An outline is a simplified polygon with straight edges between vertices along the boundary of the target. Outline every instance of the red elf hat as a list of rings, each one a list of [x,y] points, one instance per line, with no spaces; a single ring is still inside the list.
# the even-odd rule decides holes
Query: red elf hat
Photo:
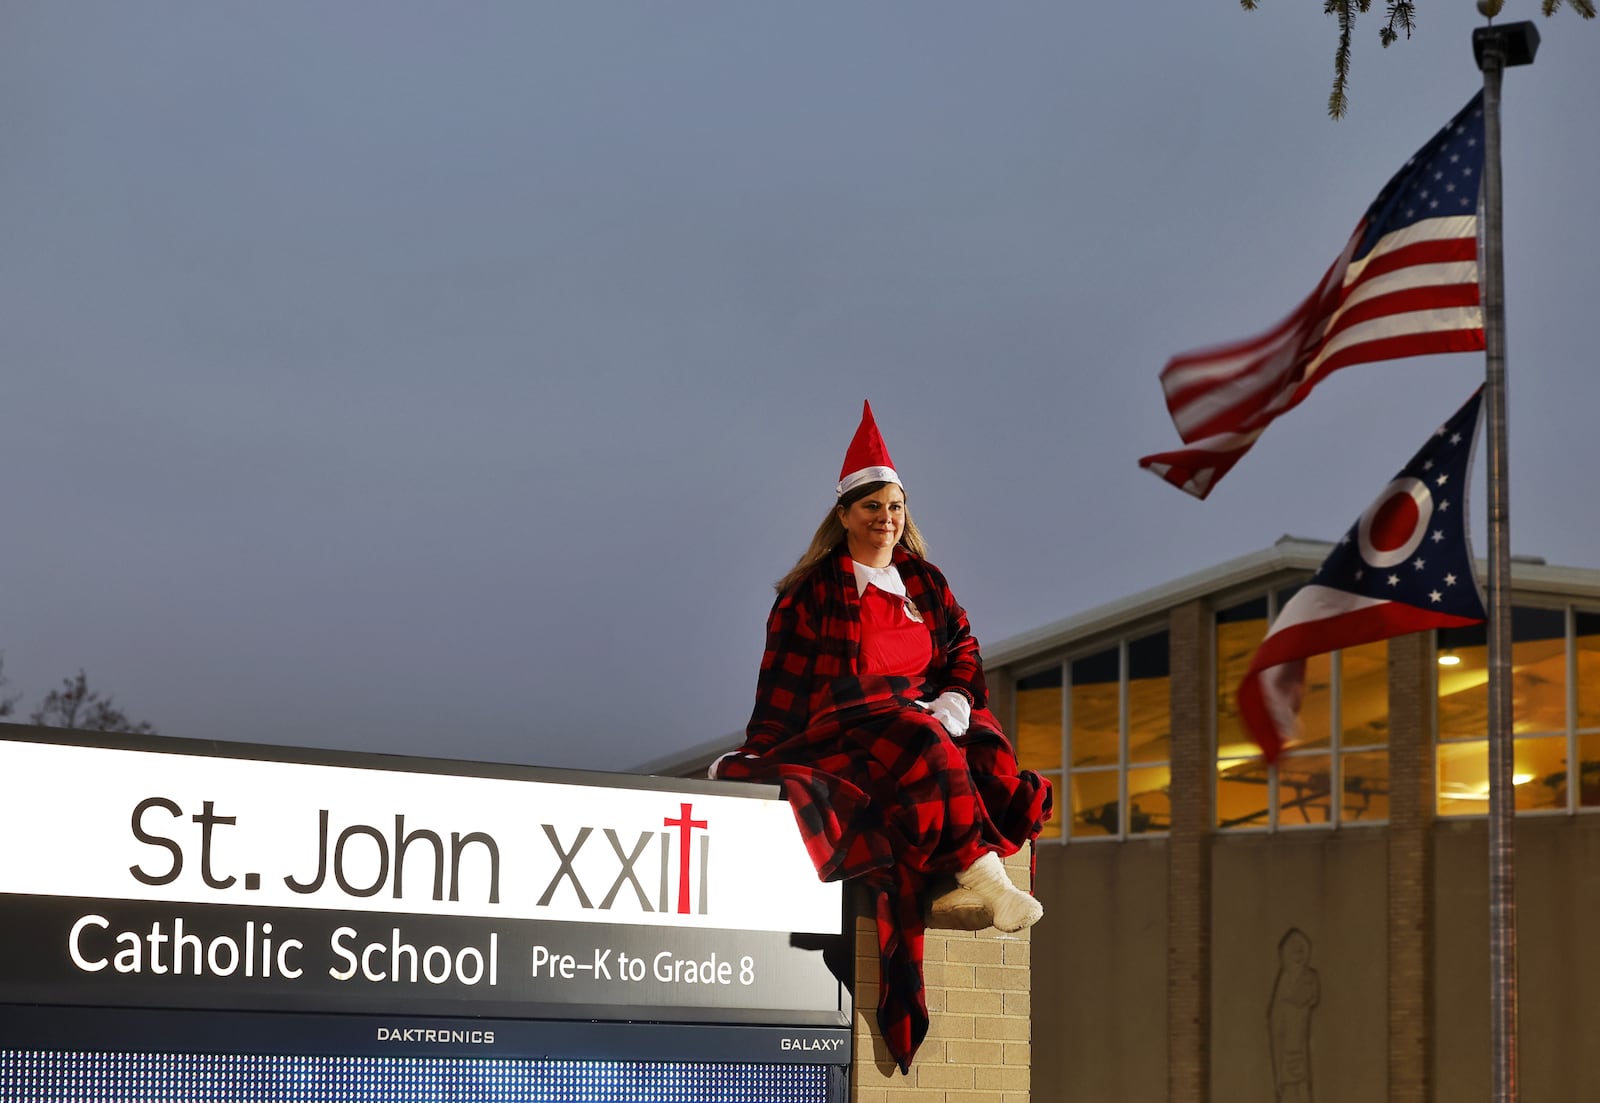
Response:
[[[856,487],[873,482],[889,482],[903,487],[874,419],[869,402],[864,400],[862,419],[847,450],[835,495],[840,498]]]

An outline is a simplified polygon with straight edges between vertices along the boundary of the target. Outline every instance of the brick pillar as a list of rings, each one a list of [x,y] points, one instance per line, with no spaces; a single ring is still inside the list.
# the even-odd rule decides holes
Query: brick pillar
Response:
[[[906,1076],[900,1073],[884,1043],[876,1019],[880,977],[876,927],[872,914],[857,914],[854,1061],[851,1071],[852,1103],[1029,1103],[1031,1050],[1031,929],[1008,935],[991,928],[975,931],[928,928],[923,972],[931,1027]],[[1005,862],[1014,883],[1028,888],[1030,850],[1026,848]]]
[[[1424,631],[1389,640],[1389,812],[1387,884],[1388,1094],[1389,1103],[1431,1103],[1433,1096],[1431,1051],[1433,920],[1433,828],[1435,815],[1433,722],[1434,710],[1432,667],[1434,661],[1433,634]]]
[[[1210,685],[1213,677],[1213,635],[1209,606],[1197,600],[1173,610],[1169,623],[1171,730],[1170,792],[1172,824],[1168,846],[1167,1003],[1168,1094],[1169,1103],[1207,1103],[1210,1083],[1211,844],[1216,777],[1210,735],[1212,726]]]

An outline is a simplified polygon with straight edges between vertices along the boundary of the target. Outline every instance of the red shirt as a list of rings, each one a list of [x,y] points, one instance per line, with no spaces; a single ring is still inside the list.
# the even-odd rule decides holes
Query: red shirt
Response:
[[[926,671],[932,658],[932,638],[926,622],[912,619],[907,612],[907,600],[870,584],[861,598],[861,631],[860,660],[862,673],[920,679]]]

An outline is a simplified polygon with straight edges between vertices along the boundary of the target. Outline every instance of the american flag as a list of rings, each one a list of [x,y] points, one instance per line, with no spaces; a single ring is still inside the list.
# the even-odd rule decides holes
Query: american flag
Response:
[[[1140,466],[1202,500],[1275,418],[1300,403],[1323,377],[1344,366],[1402,357],[1484,349],[1477,257],[1477,212],[1483,163],[1484,125],[1480,92],[1388,182],[1363,216],[1343,250],[1312,293],[1288,318],[1266,333],[1250,340],[1173,357],[1160,374],[1168,408],[1185,448],[1141,457]]]
[[[1269,762],[1296,736],[1306,657],[1426,629],[1479,623],[1487,619],[1473,569],[1466,514],[1471,462],[1478,430],[1481,388],[1402,469],[1348,531],[1309,582],[1286,601],[1254,656],[1238,691],[1241,719]]]

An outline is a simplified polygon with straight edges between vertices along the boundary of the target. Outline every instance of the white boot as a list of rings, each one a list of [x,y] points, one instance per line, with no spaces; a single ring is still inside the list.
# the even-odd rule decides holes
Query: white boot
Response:
[[[1030,895],[1013,885],[997,854],[990,852],[956,875],[958,884],[979,894],[989,903],[994,915],[994,926],[1001,931],[1012,932],[1019,931],[1037,922],[1043,915],[1042,905]]]
[[[993,909],[986,899],[972,890],[960,886],[952,881],[942,883],[943,891],[937,892],[930,901],[928,911],[928,923],[929,927],[971,931],[983,930],[994,925]]]

